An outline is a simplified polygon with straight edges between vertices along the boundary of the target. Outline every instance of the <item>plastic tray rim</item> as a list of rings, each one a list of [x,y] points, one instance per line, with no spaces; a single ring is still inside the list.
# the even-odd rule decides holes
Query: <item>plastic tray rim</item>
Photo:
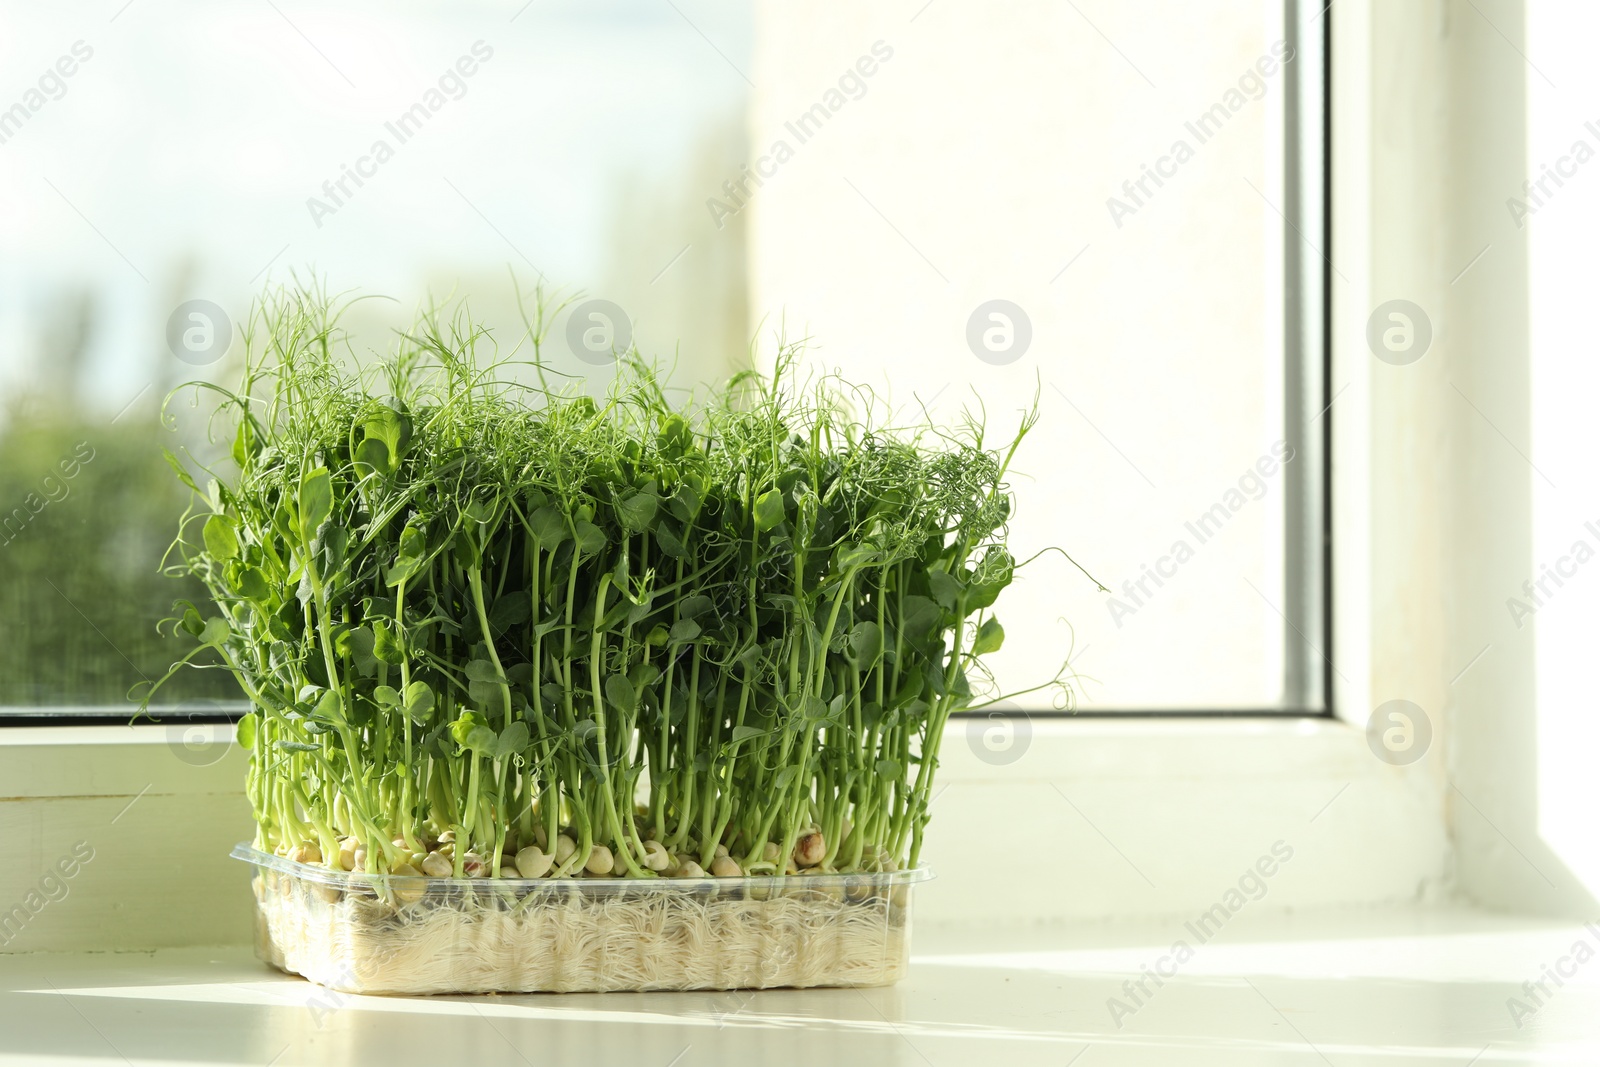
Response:
[[[229,857],[302,880],[337,888],[425,885],[429,891],[448,889],[568,889],[589,892],[626,891],[703,891],[709,887],[768,888],[895,887],[920,883],[936,877],[927,866],[887,872],[860,872],[807,875],[747,875],[736,877],[658,878],[467,878],[393,875],[372,873],[337,872],[319,865],[307,864],[260,850],[242,841],[231,850]]]

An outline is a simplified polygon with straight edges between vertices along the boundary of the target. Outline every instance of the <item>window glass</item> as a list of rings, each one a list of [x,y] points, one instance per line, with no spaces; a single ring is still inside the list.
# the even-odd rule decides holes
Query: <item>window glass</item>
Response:
[[[1244,1],[911,6],[572,0],[540,4],[133,5],[101,12],[7,3],[0,125],[0,710],[113,709],[186,649],[155,630],[175,599],[200,592],[158,572],[186,499],[159,449],[225,462],[185,393],[161,402],[180,381],[231,379],[240,352],[233,330],[262,286],[297,274],[394,298],[357,304],[346,323],[376,349],[428,294],[470,293],[474,310],[511,340],[521,333],[515,294],[533,288],[614,302],[644,353],[669,361],[681,386],[720,376],[785,337],[810,339],[809,361],[870,386],[888,408],[950,424],[979,411],[999,442],[1037,398],[1039,420],[1014,459],[1019,556],[1060,546],[1111,589],[1104,595],[1058,553],[1031,562],[1002,604],[1001,688],[1026,689],[1070,659],[1081,709],[1271,709],[1283,706],[1289,640],[1284,492],[1300,455],[1285,428],[1284,87],[1293,63],[1282,4]],[[237,696],[222,672],[187,677],[171,699],[206,702]],[[604,375],[561,343],[546,352],[560,373]]]
[[[161,673],[187,646],[156,635],[155,622],[197,589],[157,573],[187,497],[160,456],[162,446],[215,457],[185,395],[175,399],[164,427],[157,413],[167,392],[186,379],[231,380],[240,351],[225,326],[191,317],[214,307],[237,324],[262,286],[291,274],[395,298],[358,304],[346,322],[377,348],[427,294],[471,293],[474,311],[513,341],[521,331],[515,295],[540,283],[561,296],[608,299],[624,309],[641,349],[677,361],[679,381],[701,381],[748,357],[743,221],[705,225],[704,193],[743,158],[748,85],[728,65],[748,66],[752,15],[743,4],[609,2],[231,6],[194,2],[104,10],[6,3],[0,106],[0,528],[0,709],[124,710],[131,685]],[[238,696],[221,672],[184,677],[169,693],[186,702]],[[558,373],[599,373],[559,344],[546,354]]]
[[[1284,432],[1283,85],[1291,67],[1281,2],[930,4],[909,22],[841,1],[815,6],[766,5],[757,23],[751,167],[772,175],[750,190],[752,314],[815,340],[814,361],[869,384],[898,409],[923,405],[945,422],[980,407],[997,439],[1006,437],[1038,396],[1039,421],[1014,460],[1020,507],[1012,529],[1020,556],[1060,545],[1112,590],[1102,595],[1064,557],[1047,554],[1026,570],[1000,607],[1009,638],[996,658],[1002,687],[1024,689],[1071,656],[1084,709],[1268,709],[1283,701],[1285,663],[1284,482],[1296,451]]]

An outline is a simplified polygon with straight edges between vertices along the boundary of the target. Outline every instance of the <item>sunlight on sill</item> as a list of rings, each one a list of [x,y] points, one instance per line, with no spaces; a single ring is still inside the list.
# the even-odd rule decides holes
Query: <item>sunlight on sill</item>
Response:
[[[1079,1042],[1085,1037],[1066,1031],[1028,1030],[969,1023],[912,1021],[888,1018],[870,996],[884,991],[870,989],[760,990],[761,997],[811,998],[804,1002],[820,1011],[836,1011],[836,1018],[821,1014],[756,1010],[751,991],[654,992],[646,994],[531,994],[484,997],[391,997],[344,994],[287,978],[279,981],[19,989],[15,994],[203,1005],[224,1005],[277,1009],[304,1008],[323,1020],[345,1010],[413,1015],[474,1017],[525,1022],[573,1024],[597,1023],[723,1030],[830,1030],[843,1033],[920,1037]],[[574,1005],[579,998],[633,998],[671,998],[672,1003],[651,1009],[625,1007],[602,1009]],[[682,998],[725,1000],[729,1010],[696,1010],[684,1007]],[[858,999],[863,1017],[844,1017],[844,1008]],[[830,998],[827,1004],[814,1003],[818,995]]]
[[[1088,977],[1137,975],[1161,961],[1172,959],[1179,940],[1192,949],[1192,956],[1181,964],[1180,978],[1234,980],[1259,977],[1306,981],[1391,980],[1442,983],[1503,982],[1509,966],[1513,973],[1538,974],[1544,963],[1568,950],[1577,938],[1593,942],[1597,935],[1577,925],[1548,924],[1494,932],[1474,931],[1256,941],[1235,936],[1222,944],[1202,935],[1208,931],[1174,920],[1171,942],[1124,946],[1062,950],[913,955],[912,966]],[[1600,975],[1581,972],[1568,985],[1600,985]]]

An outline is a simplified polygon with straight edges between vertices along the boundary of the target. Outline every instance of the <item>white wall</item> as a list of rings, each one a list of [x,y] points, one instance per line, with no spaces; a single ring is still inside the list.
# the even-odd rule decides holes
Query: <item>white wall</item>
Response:
[[[1425,761],[1447,816],[1457,891],[1491,908],[1583,916],[1595,907],[1592,773],[1585,766],[1593,738],[1580,674],[1582,637],[1553,614],[1517,628],[1506,602],[1570,534],[1588,459],[1576,450],[1594,421],[1580,406],[1579,351],[1551,339],[1579,326],[1559,300],[1559,254],[1545,253],[1533,276],[1534,327],[1541,346],[1530,365],[1530,233],[1512,224],[1505,204],[1527,175],[1527,100],[1544,64],[1524,59],[1524,4],[1510,0],[1472,3],[1358,5],[1370,54],[1369,131],[1349,146],[1358,159],[1340,166],[1364,208],[1340,227],[1361,232],[1340,249],[1356,251],[1338,322],[1342,360],[1368,401],[1354,407],[1368,419],[1366,563],[1369,571],[1369,708],[1394,697],[1415,701],[1430,719],[1436,739]],[[1367,318],[1379,304],[1398,297],[1422,306],[1432,324],[1433,346],[1420,360],[1400,367],[1377,361],[1365,351]],[[1534,4],[1554,34],[1576,43],[1588,39],[1554,9]],[[1558,606],[1581,614],[1582,593]]]

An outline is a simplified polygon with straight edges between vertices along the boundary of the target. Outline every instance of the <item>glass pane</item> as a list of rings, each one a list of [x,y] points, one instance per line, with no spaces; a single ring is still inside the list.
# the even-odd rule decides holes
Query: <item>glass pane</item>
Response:
[[[162,446],[218,457],[183,396],[165,428],[157,408],[175,384],[195,377],[231,381],[239,353],[168,344],[169,321],[204,332],[185,302],[207,300],[237,323],[262,285],[298,272],[396,299],[359,305],[348,322],[377,348],[427,294],[471,293],[474,311],[514,342],[521,332],[517,285],[608,299],[625,309],[642,350],[677,359],[677,380],[692,382],[721,374],[748,355],[743,222],[708,226],[703,194],[742,158],[748,86],[728,65],[749,65],[750,12],[741,4],[606,3],[219,6],[196,1],[90,17],[76,9],[6,3],[0,67],[17,75],[0,104],[0,623],[0,708],[124,705],[131,685],[161,673],[188,645],[156,636],[154,622],[196,589],[157,573],[187,497],[160,456]],[[172,701],[238,696],[221,673],[183,678]],[[597,373],[560,345],[546,354],[558,374]]]
[[[1294,453],[1284,440],[1282,270],[1284,24],[1281,2],[928,5],[909,25],[843,1],[816,6],[769,5],[757,21],[753,170],[772,175],[750,191],[753,314],[816,340],[815,361],[872,385],[897,408],[924,404],[944,421],[981,405],[997,439],[1010,434],[1037,392],[1041,419],[1016,457],[1018,555],[1060,545],[1113,591],[1103,596],[1060,555],[1041,557],[1001,604],[1008,635],[998,675],[1012,689],[1043,679],[1070,654],[1081,679],[1081,708],[1266,708],[1280,703],[1284,676],[1284,464]]]
[[[152,626],[188,588],[157,573],[185,497],[158,454],[162,446],[225,462],[183,394],[162,423],[159,402],[179,381],[230,380],[238,355],[204,336],[240,320],[260,286],[297,272],[395,299],[358,305],[348,323],[375,346],[429,293],[465,292],[503,339],[521,334],[515,294],[534,285],[620,305],[643,351],[674,363],[674,381],[689,386],[748,361],[750,337],[809,336],[815,365],[836,367],[904,411],[921,402],[941,421],[981,405],[998,440],[1038,394],[1040,420],[1015,459],[1020,555],[1058,544],[1113,589],[1102,596],[1059,555],[1042,555],[1007,594],[1000,682],[1014,689],[1048,677],[1070,653],[1084,708],[1266,708],[1281,701],[1284,670],[1284,539],[1282,5],[1256,2],[960,6],[887,11],[833,1],[809,6],[576,1],[556,4],[129,6],[108,23],[40,5],[7,4],[4,69],[29,73],[0,111],[0,395],[0,707],[114,705],[185,649]],[[233,687],[218,673],[187,678],[172,699],[230,698]],[[559,343],[546,354],[561,373],[602,374]]]

